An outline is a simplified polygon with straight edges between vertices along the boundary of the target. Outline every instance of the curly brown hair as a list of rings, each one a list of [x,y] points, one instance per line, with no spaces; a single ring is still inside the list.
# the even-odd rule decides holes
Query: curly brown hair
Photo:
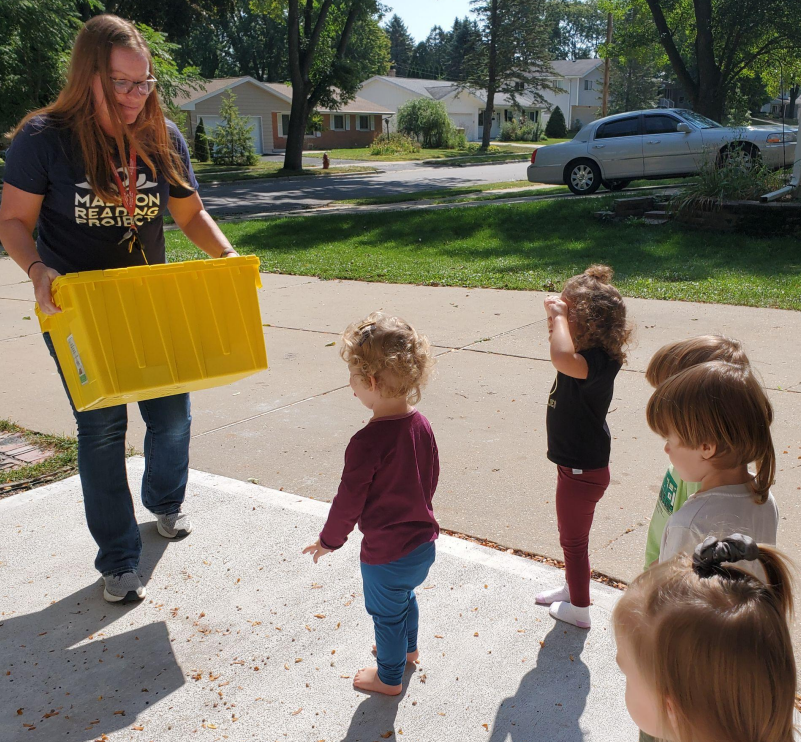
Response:
[[[592,265],[581,274],[576,275],[567,280],[561,294],[570,306],[570,318],[574,321],[575,331],[574,342],[577,351],[596,347],[600,347],[614,360],[622,364],[626,362],[626,353],[624,349],[631,342],[632,328],[626,317],[626,307],[620,292],[610,283],[614,272],[610,267],[603,265]]]
[[[340,354],[352,370],[364,377],[365,381],[371,376],[375,378],[382,397],[406,397],[409,404],[417,404],[421,398],[421,388],[429,381],[435,362],[428,339],[401,318],[389,316],[375,311],[363,320],[349,325],[342,336],[343,345]]]

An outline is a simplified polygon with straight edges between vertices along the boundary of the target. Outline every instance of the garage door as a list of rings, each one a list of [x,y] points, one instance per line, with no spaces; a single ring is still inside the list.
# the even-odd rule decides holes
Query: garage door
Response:
[[[248,125],[252,126],[251,134],[256,152],[260,155],[264,153],[262,138],[262,117],[258,116],[250,116],[244,117]],[[207,135],[210,135],[215,128],[222,123],[222,118],[218,116],[201,116]]]
[[[476,141],[475,118],[473,114],[454,114],[449,115],[454,125],[458,128],[464,128],[467,141]]]

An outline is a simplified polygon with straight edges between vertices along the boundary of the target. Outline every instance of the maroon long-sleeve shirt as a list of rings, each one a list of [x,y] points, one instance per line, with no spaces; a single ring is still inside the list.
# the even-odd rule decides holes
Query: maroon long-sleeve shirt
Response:
[[[321,544],[328,549],[340,549],[357,523],[362,534],[361,561],[367,564],[383,564],[400,559],[424,543],[435,540],[439,533],[439,526],[433,515],[432,500],[439,477],[438,448],[428,420],[417,409],[407,414],[381,418],[371,421],[353,436],[345,452],[345,463],[340,484],[326,523],[320,535]]]

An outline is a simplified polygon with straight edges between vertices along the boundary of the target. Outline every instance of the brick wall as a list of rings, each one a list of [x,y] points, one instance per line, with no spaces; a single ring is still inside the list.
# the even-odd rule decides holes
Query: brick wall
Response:
[[[333,115],[323,114],[324,131],[318,136],[309,136],[305,137],[304,150],[328,150],[338,148],[357,148],[369,146],[382,129],[382,115],[371,115],[370,117],[373,121],[374,130],[360,130],[356,129],[358,114],[341,114],[349,119],[350,128],[346,130],[333,130],[331,120]],[[277,149],[285,149],[287,139],[281,135],[281,129],[279,120],[280,112],[272,112],[272,126],[274,146]]]

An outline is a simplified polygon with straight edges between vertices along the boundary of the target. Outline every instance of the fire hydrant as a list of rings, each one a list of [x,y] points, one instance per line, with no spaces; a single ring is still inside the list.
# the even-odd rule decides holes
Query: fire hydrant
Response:
[[[323,156],[323,161],[322,159],[323,164],[322,166],[325,170],[329,169],[330,165],[330,160],[327,153],[324,153]]]

